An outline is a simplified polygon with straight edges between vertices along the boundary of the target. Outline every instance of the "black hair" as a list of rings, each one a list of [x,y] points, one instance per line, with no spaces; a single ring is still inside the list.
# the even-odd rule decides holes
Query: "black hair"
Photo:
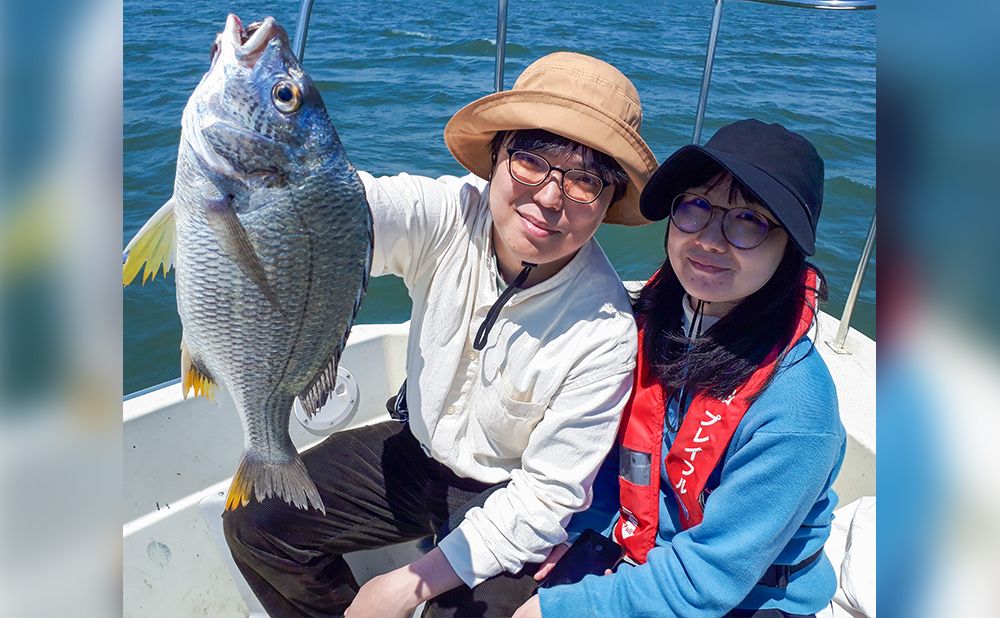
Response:
[[[586,168],[599,176],[614,188],[614,193],[610,204],[613,204],[624,196],[629,180],[628,175],[613,157],[577,142],[542,129],[500,131],[496,133],[490,144],[492,160],[491,170],[495,169],[501,147],[506,143],[509,148],[532,151],[553,156],[558,156],[578,151],[583,156],[583,164]]]
[[[802,283],[806,268],[817,272],[816,300],[827,300],[825,279],[819,269],[807,262],[805,255],[790,239],[777,269],[762,288],[743,299],[702,335],[688,339],[681,327],[685,291],[667,258],[658,272],[642,289],[633,304],[634,312],[644,323],[643,353],[664,387],[672,391],[683,390],[693,396],[703,392],[721,399],[746,382],[775,347],[788,348],[798,324],[798,314],[805,291]],[[730,196],[743,195],[745,200],[757,202],[748,188],[734,178],[730,186]],[[691,186],[699,186],[718,176],[717,171]],[[769,380],[749,400],[755,399],[767,386]],[[813,306],[814,321],[819,306]]]

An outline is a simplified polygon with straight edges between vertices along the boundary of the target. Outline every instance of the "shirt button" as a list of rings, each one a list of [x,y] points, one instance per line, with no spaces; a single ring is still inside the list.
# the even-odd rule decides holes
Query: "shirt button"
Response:
[[[454,414],[458,411],[457,410],[455,406],[449,406],[446,411],[446,414],[450,414],[448,415]]]

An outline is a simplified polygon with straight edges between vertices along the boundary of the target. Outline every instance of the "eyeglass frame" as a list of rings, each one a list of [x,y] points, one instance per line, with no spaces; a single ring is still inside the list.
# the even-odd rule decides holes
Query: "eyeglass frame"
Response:
[[[784,229],[782,225],[777,223],[750,207],[725,207],[714,204],[706,197],[700,194],[689,191],[678,193],[671,202],[670,211],[670,224],[683,233],[692,234],[700,232],[706,228],[712,223],[716,211],[722,211],[723,215],[720,224],[720,229],[724,238],[730,246],[740,250],[750,250],[755,249],[763,244],[774,229]],[[725,225],[725,218],[729,212],[742,211],[749,211],[760,217],[767,225],[767,231],[758,243],[749,247],[742,247],[733,243],[726,232]],[[688,231],[675,224],[675,211],[682,196],[692,196],[702,199],[710,208],[710,216],[702,226],[692,231]]]
[[[607,181],[595,173],[585,169],[579,168],[564,169],[559,167],[554,166],[543,156],[537,153],[523,149],[518,149],[507,147],[506,150],[508,154],[508,172],[512,179],[524,186],[533,187],[541,186],[549,177],[553,170],[558,171],[561,173],[558,183],[563,196],[575,203],[583,205],[591,204],[597,201],[607,187],[613,184]],[[574,171],[579,171],[590,175],[598,179],[601,183],[601,188],[597,193],[594,198],[586,202],[577,200],[567,194],[564,185],[566,173]],[[539,158],[548,166],[547,172],[539,182],[533,184],[525,182],[514,175],[511,169],[511,161],[515,153],[526,153]]]

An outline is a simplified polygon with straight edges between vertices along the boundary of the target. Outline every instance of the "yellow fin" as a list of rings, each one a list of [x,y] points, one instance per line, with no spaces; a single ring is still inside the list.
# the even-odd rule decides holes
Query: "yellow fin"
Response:
[[[174,204],[172,199],[165,204],[145,223],[128,244],[123,253],[123,286],[129,285],[144,267],[142,283],[155,278],[156,274],[161,268],[164,276],[171,269],[175,250],[175,229]]]
[[[181,351],[181,375],[182,395],[185,400],[189,392],[193,389],[194,396],[203,396],[210,400],[214,401],[214,395],[215,383],[206,375],[195,366],[192,361],[188,350],[186,344],[182,341],[180,349]]]
[[[227,496],[225,510],[230,511],[242,506],[246,506],[249,502],[249,494],[237,492],[235,486],[231,486]]]
[[[252,482],[248,473],[248,462],[245,455],[241,460],[240,464],[232,480],[227,496],[225,510],[234,510],[241,506],[246,506],[249,502],[253,486]]]

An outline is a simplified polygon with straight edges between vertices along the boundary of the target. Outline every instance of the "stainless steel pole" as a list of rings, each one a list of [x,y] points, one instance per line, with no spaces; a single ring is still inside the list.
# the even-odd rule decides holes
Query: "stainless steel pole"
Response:
[[[293,45],[293,51],[301,64],[303,61],[307,34],[314,0],[302,0],[300,7]]]
[[[856,303],[875,240],[876,228],[876,215],[873,214],[864,248],[861,255],[856,273],[851,289],[847,298],[836,336],[833,342],[827,342],[836,353],[847,354],[851,353],[844,347],[849,329],[852,313]]]
[[[700,140],[710,83],[719,30],[722,16],[723,0],[715,0],[715,5],[703,76],[692,140],[692,144],[699,144]]]
[[[507,14],[508,0],[498,0],[497,24],[495,69],[494,92],[500,92],[503,88],[505,53],[507,22]]]
[[[877,3],[873,0],[748,0],[758,3],[801,8],[844,10],[874,10]]]

